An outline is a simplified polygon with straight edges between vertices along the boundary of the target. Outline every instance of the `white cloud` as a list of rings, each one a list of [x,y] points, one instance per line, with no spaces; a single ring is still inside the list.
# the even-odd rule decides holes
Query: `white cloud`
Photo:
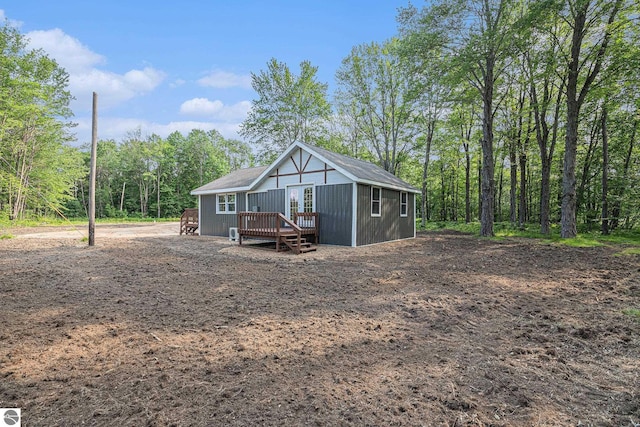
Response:
[[[205,98],[195,98],[184,102],[180,107],[180,112],[181,114],[197,116],[211,116],[216,114],[224,108],[224,104],[220,100],[211,101]]]
[[[201,86],[217,88],[224,88],[239,87],[245,89],[251,89],[251,75],[241,75],[221,70],[215,70],[197,81]]]
[[[4,10],[0,8],[0,21],[4,24],[5,20],[7,22],[9,26],[17,28],[19,28],[22,26],[23,22],[15,20],[9,19],[6,15]]]
[[[176,88],[181,86],[185,84],[186,82],[185,80],[181,79],[176,79],[176,80],[169,84],[171,88]]]
[[[232,105],[225,105],[222,101],[218,100],[212,101],[206,98],[194,98],[183,103],[180,108],[180,114],[201,117],[205,117],[226,122],[231,122],[235,121],[240,122],[244,120],[248,113],[252,104],[248,101],[241,101]]]
[[[93,52],[78,40],[66,34],[61,29],[57,29],[42,31],[33,31],[26,34],[27,38],[30,39],[30,47],[35,48],[43,49],[50,57],[55,58],[57,62],[71,74],[80,73],[85,73],[94,66],[106,64],[106,60],[103,56]]]
[[[98,136],[99,140],[105,140],[112,139],[119,142],[126,138],[128,133],[139,128],[143,137],[153,134],[157,134],[161,137],[165,138],[174,131],[178,131],[184,135],[195,129],[200,129],[206,131],[214,129],[220,132],[223,137],[233,139],[241,139],[239,136],[240,122],[226,123],[227,122],[191,121],[173,121],[165,124],[139,119],[108,117],[101,117],[98,122]],[[92,126],[90,117],[85,118],[80,118],[76,120],[78,126],[74,128],[77,138],[76,146],[90,143]]]
[[[228,107],[223,110],[219,116],[222,119],[229,121],[243,121],[246,117],[251,109],[251,101],[241,101]]]
[[[69,74],[69,89],[76,99],[75,107],[87,110],[91,108],[91,92],[98,92],[100,108],[110,108],[135,97],[143,95],[152,91],[164,80],[165,74],[161,71],[147,66],[143,70],[133,69],[123,74],[119,74],[99,69],[98,66],[105,65],[107,61],[105,57],[92,51],[78,40],[66,34],[60,29],[28,32],[27,36],[30,40],[29,47],[34,48],[41,48],[51,57],[55,59]]]

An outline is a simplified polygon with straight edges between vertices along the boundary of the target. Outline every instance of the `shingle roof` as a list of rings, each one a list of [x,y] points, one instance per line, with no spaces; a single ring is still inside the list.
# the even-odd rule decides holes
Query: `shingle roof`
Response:
[[[318,154],[337,167],[342,169],[355,177],[357,182],[373,184],[414,192],[418,192],[418,190],[404,181],[374,164],[330,151],[316,146],[312,146],[302,143],[298,143],[307,149]]]
[[[216,190],[249,190],[252,183],[262,172],[268,168],[268,166],[261,166],[259,167],[241,169],[234,171],[229,174],[193,190],[191,193],[195,195],[205,193],[210,193]]]
[[[397,177],[374,164],[353,158],[318,147],[299,142],[295,142],[281,155],[278,160],[270,165],[238,170],[231,173],[192,191],[192,195],[210,194],[219,191],[227,192],[240,191],[249,191],[265,179],[271,169],[275,168],[295,147],[303,148],[330,164],[337,170],[356,182],[371,185],[389,188],[404,191],[419,193],[419,190]]]

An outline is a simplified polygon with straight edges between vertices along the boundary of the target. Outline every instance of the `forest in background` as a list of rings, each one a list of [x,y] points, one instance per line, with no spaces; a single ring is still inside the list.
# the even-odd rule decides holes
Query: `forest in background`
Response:
[[[520,228],[535,223],[545,235],[557,224],[563,237],[573,237],[578,229],[600,229],[606,234],[612,229],[638,227],[640,208],[640,159],[637,141],[640,118],[640,36],[639,5],[630,0],[513,1],[509,0],[441,0],[421,9],[410,6],[398,11],[398,37],[387,41],[361,44],[348,52],[336,74],[334,91],[329,95],[329,84],[317,81],[317,68],[309,61],[301,62],[298,72],[274,58],[260,71],[252,74],[252,84],[257,96],[239,132],[245,141],[225,139],[216,131],[193,130],[186,135],[176,132],[165,138],[133,130],[121,141],[99,140],[95,214],[103,218],[175,217],[197,202],[188,192],[235,169],[268,163],[294,141],[306,142],[375,163],[421,189],[417,214],[421,221],[481,221],[481,235],[493,235],[493,223],[507,221]],[[28,51],[24,36],[6,23],[0,30],[0,216],[11,219],[39,216],[86,217],[88,198],[88,148],[72,146],[74,137],[67,73],[42,51]]]

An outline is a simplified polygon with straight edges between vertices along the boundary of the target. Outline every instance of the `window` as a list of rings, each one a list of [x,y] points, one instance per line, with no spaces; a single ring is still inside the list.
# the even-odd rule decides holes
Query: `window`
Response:
[[[406,192],[400,192],[400,216],[403,217],[407,217],[408,207],[408,193]]]
[[[371,216],[381,216],[381,188],[377,187],[371,187]]]
[[[304,201],[303,199],[304,204],[303,209],[304,207],[304,212],[313,212],[313,187],[306,187],[304,190]]]
[[[236,193],[232,194],[219,194],[217,202],[217,213],[230,214],[236,214]]]

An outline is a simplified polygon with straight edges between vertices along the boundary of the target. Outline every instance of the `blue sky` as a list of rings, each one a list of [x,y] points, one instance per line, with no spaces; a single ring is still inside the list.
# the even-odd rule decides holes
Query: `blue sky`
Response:
[[[217,129],[226,138],[238,138],[238,127],[245,117],[256,94],[251,88],[250,73],[265,69],[267,61],[272,57],[284,62],[297,74],[300,62],[307,59],[318,68],[318,80],[329,84],[330,93],[335,86],[334,74],[353,46],[373,41],[382,42],[397,34],[396,14],[398,7],[407,6],[409,0],[308,0],[238,1],[226,0],[148,1],[144,0],[114,1],[16,0],[0,6],[0,19],[7,19],[31,40],[31,47],[43,49],[70,73],[70,90],[77,99],[72,103],[78,145],[90,142],[92,91],[98,92],[99,102],[99,138],[121,140],[129,131],[141,128],[143,135],[154,133],[164,137],[175,130],[186,133],[193,129]]]

